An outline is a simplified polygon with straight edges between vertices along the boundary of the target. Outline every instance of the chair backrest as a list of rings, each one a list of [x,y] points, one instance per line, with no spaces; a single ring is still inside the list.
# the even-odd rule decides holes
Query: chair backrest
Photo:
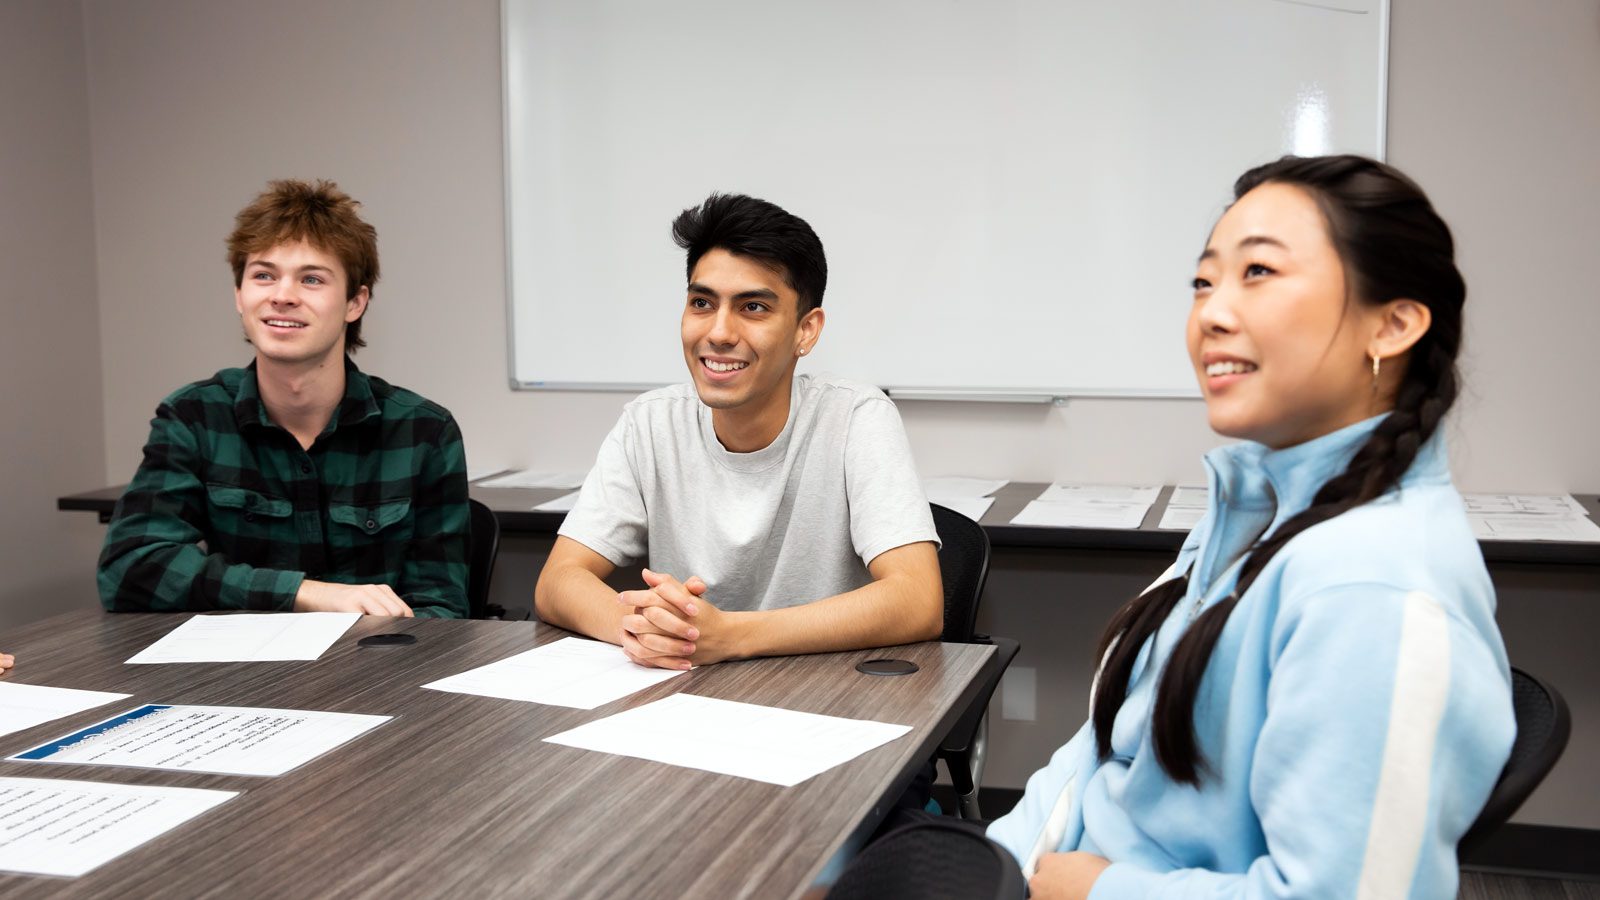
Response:
[[[990,546],[987,534],[978,523],[958,512],[937,504],[930,504],[934,522],[941,544],[938,554],[945,595],[944,630],[941,639],[946,642],[971,643],[973,638],[978,607],[989,566]]]
[[[469,604],[469,617],[477,619],[490,617],[489,590],[491,578],[497,556],[500,533],[498,521],[490,507],[477,500],[470,498],[469,571],[468,600]]]
[[[971,825],[929,821],[894,831],[868,846],[856,856],[827,894],[828,900],[1000,900],[1023,900],[1027,889],[1018,863],[1008,852]]]
[[[1521,805],[1553,767],[1562,754],[1570,736],[1570,715],[1565,701],[1555,689],[1540,679],[1520,669],[1512,668],[1512,686],[1517,733],[1509,759],[1482,811],[1460,843],[1457,855],[1469,851],[1507,820]]]

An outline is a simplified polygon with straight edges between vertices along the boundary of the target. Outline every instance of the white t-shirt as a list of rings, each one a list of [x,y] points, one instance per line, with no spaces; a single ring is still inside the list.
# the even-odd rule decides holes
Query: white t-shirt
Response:
[[[727,452],[714,433],[711,413],[689,383],[648,392],[629,403],[605,443],[559,533],[592,549],[619,567],[648,558],[648,567],[684,580],[697,575],[708,584],[707,598],[722,610],[756,610],[789,607],[846,592],[871,583],[867,564],[883,552],[910,543],[939,541],[898,413],[892,402],[876,388],[827,376],[798,375],[794,380],[789,419],[772,445],[751,453]]]

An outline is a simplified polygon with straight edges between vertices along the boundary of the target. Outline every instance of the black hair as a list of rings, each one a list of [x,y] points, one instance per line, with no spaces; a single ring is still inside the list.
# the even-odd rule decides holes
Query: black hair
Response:
[[[671,225],[674,241],[687,252],[686,275],[691,278],[696,264],[705,253],[717,248],[758,261],[778,273],[799,296],[798,316],[821,306],[827,279],[827,265],[821,241],[806,221],[769,202],[744,195],[712,193],[704,202],[679,214]]]
[[[1406,297],[1429,307],[1431,326],[1409,350],[1393,409],[1352,457],[1346,468],[1321,486],[1310,505],[1249,548],[1233,592],[1201,613],[1179,639],[1161,674],[1153,713],[1152,740],[1158,763],[1177,782],[1198,786],[1209,766],[1199,752],[1193,711],[1211,654],[1234,607],[1276,553],[1303,531],[1394,490],[1459,393],[1456,361],[1461,340],[1465,284],[1455,264],[1453,237],[1419,186],[1392,166],[1355,155],[1307,158],[1289,157],[1247,171],[1234,185],[1235,201],[1265,183],[1290,185],[1306,191],[1318,205],[1345,272],[1350,295],[1358,302],[1375,305]],[[1179,577],[1132,600],[1115,614],[1099,641],[1097,658],[1103,660],[1092,705],[1092,718],[1099,757],[1109,758],[1112,726],[1123,701],[1138,653],[1185,595],[1188,577]]]

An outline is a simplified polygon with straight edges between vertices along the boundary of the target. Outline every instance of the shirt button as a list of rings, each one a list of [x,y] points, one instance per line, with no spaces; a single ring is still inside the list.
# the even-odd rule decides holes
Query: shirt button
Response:
[[[365,528],[370,531],[375,529],[377,525],[376,521],[372,519],[368,519],[365,524]]]
[[[253,512],[247,512],[244,517],[246,522],[253,522],[257,519]]]
[[[312,470],[311,464],[307,463],[302,463],[301,470],[303,474],[310,474]]]

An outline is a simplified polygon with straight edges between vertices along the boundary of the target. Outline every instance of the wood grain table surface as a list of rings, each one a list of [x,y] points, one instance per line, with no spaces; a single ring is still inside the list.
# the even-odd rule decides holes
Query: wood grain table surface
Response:
[[[316,661],[126,666],[125,660],[187,619],[187,614],[107,614],[83,610],[7,631],[4,649],[19,656],[9,681],[133,694],[129,699],[0,738],[0,756],[9,756],[142,703],[255,706],[390,715],[394,720],[278,778],[263,778],[0,761],[0,775],[239,790],[242,795],[75,880],[0,874],[0,897],[390,897],[781,898],[801,895],[844,842],[870,832],[973,695],[993,648],[932,642],[879,650],[733,662],[705,667],[592,711],[425,690],[420,685],[569,635],[541,623],[363,618]],[[909,724],[913,732],[791,788],[545,743],[546,736],[680,691],[815,713]],[[911,659],[921,670],[908,677],[867,676],[853,670],[858,661],[883,656]],[[414,646],[359,648],[359,637],[391,630],[417,635]]]

